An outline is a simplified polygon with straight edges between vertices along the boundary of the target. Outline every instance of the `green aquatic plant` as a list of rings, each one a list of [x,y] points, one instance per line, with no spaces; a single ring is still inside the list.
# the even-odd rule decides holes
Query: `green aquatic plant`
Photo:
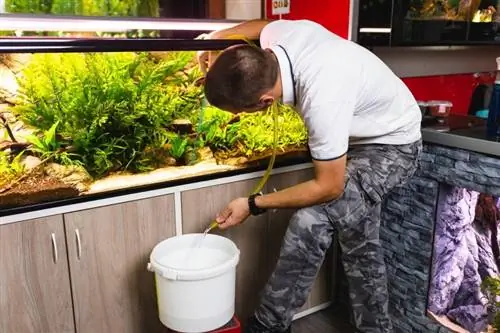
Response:
[[[52,5],[52,0],[5,0],[5,8],[8,13],[15,13],[36,14],[50,14]]]
[[[203,119],[197,128],[197,132],[202,135],[200,136],[201,145],[209,145],[213,150],[222,149],[231,149],[231,142],[229,142],[227,135],[228,124],[233,117],[231,113],[223,111],[217,108],[208,105],[203,111]]]
[[[94,16],[134,16],[159,17],[159,0],[65,0],[6,0],[5,4],[6,12],[11,13],[50,14],[62,14]]]
[[[56,162],[66,165],[81,165],[81,162],[76,159],[72,159],[71,156],[77,156],[66,149],[63,145],[62,142],[58,140],[56,131],[59,124],[59,122],[55,122],[47,131],[42,131],[42,133],[33,134],[26,137],[27,142],[31,145],[29,149],[31,152],[35,153],[43,160],[53,159]]]
[[[82,2],[79,0],[52,0],[50,11],[53,14],[72,15],[70,14],[77,15],[81,15],[82,13]]]
[[[139,0],[138,3],[138,7],[137,12],[138,10],[138,16],[145,17],[159,17],[160,13],[159,2],[159,0]]]
[[[170,147],[169,152],[171,156],[177,160],[181,158],[184,154],[186,150],[186,148],[188,144],[188,139],[184,137],[178,136],[174,136],[170,141]]]
[[[197,113],[199,106],[195,99],[202,93],[201,88],[194,85],[195,74],[191,73],[190,66],[193,60],[193,54],[188,52],[177,52],[160,57],[144,53],[35,54],[19,79],[21,103],[13,108],[13,112],[25,123],[46,132],[56,123],[64,145],[72,147],[73,154],[70,159],[83,165],[94,176],[100,177],[112,171],[124,171],[139,172],[151,170],[161,165],[156,156],[164,156],[165,146],[168,140],[167,126],[175,119]],[[191,74],[192,82],[188,82]]]
[[[248,157],[260,153],[265,153],[273,148],[273,140],[274,128],[272,115],[268,112],[243,113],[235,117],[230,113],[211,107],[205,109],[204,120],[197,130],[203,134],[205,142],[214,150],[225,150],[232,153],[229,155],[243,155]],[[290,107],[282,105],[279,107],[278,122],[278,141],[277,148],[282,151],[295,147],[305,146],[307,140],[307,131],[303,122],[298,113]]]
[[[58,151],[62,147],[56,137],[56,130],[59,122],[54,123],[49,130],[45,131],[41,137],[33,134],[26,137],[26,139],[32,146],[31,150],[40,154],[43,159],[54,153]]]
[[[0,188],[8,184],[23,174],[25,170],[24,164],[22,162],[22,157],[24,152],[19,153],[13,158],[11,158],[10,154],[4,151],[0,151]]]
[[[265,112],[260,112],[252,114],[243,114],[239,123],[237,131],[234,131],[236,136],[234,140],[238,142],[241,148],[244,152],[246,156],[250,156],[256,153],[262,153],[272,148],[273,144],[273,135],[274,131],[272,114]],[[278,141],[277,148],[283,151],[288,147],[293,146],[300,146],[305,144],[307,140],[307,132],[301,118],[291,107],[281,106],[278,116]]]

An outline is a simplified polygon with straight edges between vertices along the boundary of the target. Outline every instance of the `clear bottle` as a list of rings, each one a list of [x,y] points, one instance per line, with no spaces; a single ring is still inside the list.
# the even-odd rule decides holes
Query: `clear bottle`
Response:
[[[500,141],[500,57],[496,58],[497,64],[496,79],[494,85],[490,103],[487,124],[487,135],[488,139],[496,141]]]

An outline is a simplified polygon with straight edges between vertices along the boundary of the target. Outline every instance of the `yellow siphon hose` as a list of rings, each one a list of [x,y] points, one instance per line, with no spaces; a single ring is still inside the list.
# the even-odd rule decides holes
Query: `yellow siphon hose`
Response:
[[[250,194],[260,193],[268,180],[272,171],[276,157],[277,148],[278,142],[278,114],[279,110],[277,101],[274,101],[272,105],[268,107],[267,112],[271,112],[273,119],[273,130],[274,134],[273,137],[273,141],[272,154],[267,168],[263,176],[260,181],[254,189]],[[256,46],[255,44],[247,39],[246,36],[240,35],[232,35],[226,38],[229,39],[237,39],[242,40],[249,44],[249,45]],[[205,231],[206,234],[215,228],[218,227],[218,223],[214,220]]]

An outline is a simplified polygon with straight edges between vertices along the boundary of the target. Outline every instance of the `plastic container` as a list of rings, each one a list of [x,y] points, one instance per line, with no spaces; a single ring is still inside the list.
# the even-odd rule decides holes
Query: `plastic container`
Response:
[[[448,117],[452,108],[453,104],[449,101],[429,101],[428,100],[427,105],[428,114],[433,117],[439,117],[441,118]]]
[[[204,239],[204,234],[187,234],[167,239],[156,245],[151,254],[148,269],[155,273],[157,298],[160,322],[168,328],[177,332],[194,333],[208,332],[221,327],[230,321],[235,312],[235,299],[236,267],[239,261],[240,251],[232,241],[222,236],[207,234]]]
[[[488,115],[487,126],[487,138],[496,141],[500,141],[500,57],[496,59],[497,63],[497,72],[492,94],[490,102]]]

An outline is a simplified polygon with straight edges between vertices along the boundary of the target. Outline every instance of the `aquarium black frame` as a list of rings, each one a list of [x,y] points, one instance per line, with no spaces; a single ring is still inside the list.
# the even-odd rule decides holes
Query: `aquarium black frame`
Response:
[[[0,53],[74,53],[109,52],[143,52],[180,51],[200,51],[207,50],[211,51],[222,50],[232,46],[248,43],[242,40],[218,40],[186,39],[152,38],[60,38],[56,37],[52,38],[45,38],[27,37],[25,38],[13,37],[11,38],[0,38]],[[260,45],[259,41],[253,41],[256,45]]]
[[[405,20],[408,4],[412,0],[382,0],[376,9],[381,14],[363,15],[362,7],[365,0],[351,0],[352,9],[351,30],[351,39],[364,46],[369,47],[385,46],[398,47],[443,46],[477,46],[500,45],[500,26],[497,22],[485,23],[475,23],[471,21],[447,21],[441,20],[415,21],[410,30],[405,28],[408,20]],[[453,37],[446,39],[428,35],[429,31],[440,31],[444,34],[446,29],[450,31],[455,29]],[[404,34],[412,33],[419,38],[409,38]],[[447,28],[446,24],[453,27]],[[370,20],[374,22],[365,22]]]
[[[0,217],[4,217],[65,206],[108,199],[128,195],[158,190],[171,187],[175,187],[219,179],[221,179],[263,171],[267,169],[268,158],[258,163],[241,169],[217,172],[204,175],[194,176],[172,180],[168,180],[151,184],[141,185],[82,195],[65,199],[54,200],[17,207],[7,208],[0,209]],[[308,157],[302,156],[296,156],[288,157],[284,156],[282,160],[276,159],[273,169],[297,165],[312,162],[312,158],[310,157],[309,153],[303,152],[303,154],[307,154]]]

